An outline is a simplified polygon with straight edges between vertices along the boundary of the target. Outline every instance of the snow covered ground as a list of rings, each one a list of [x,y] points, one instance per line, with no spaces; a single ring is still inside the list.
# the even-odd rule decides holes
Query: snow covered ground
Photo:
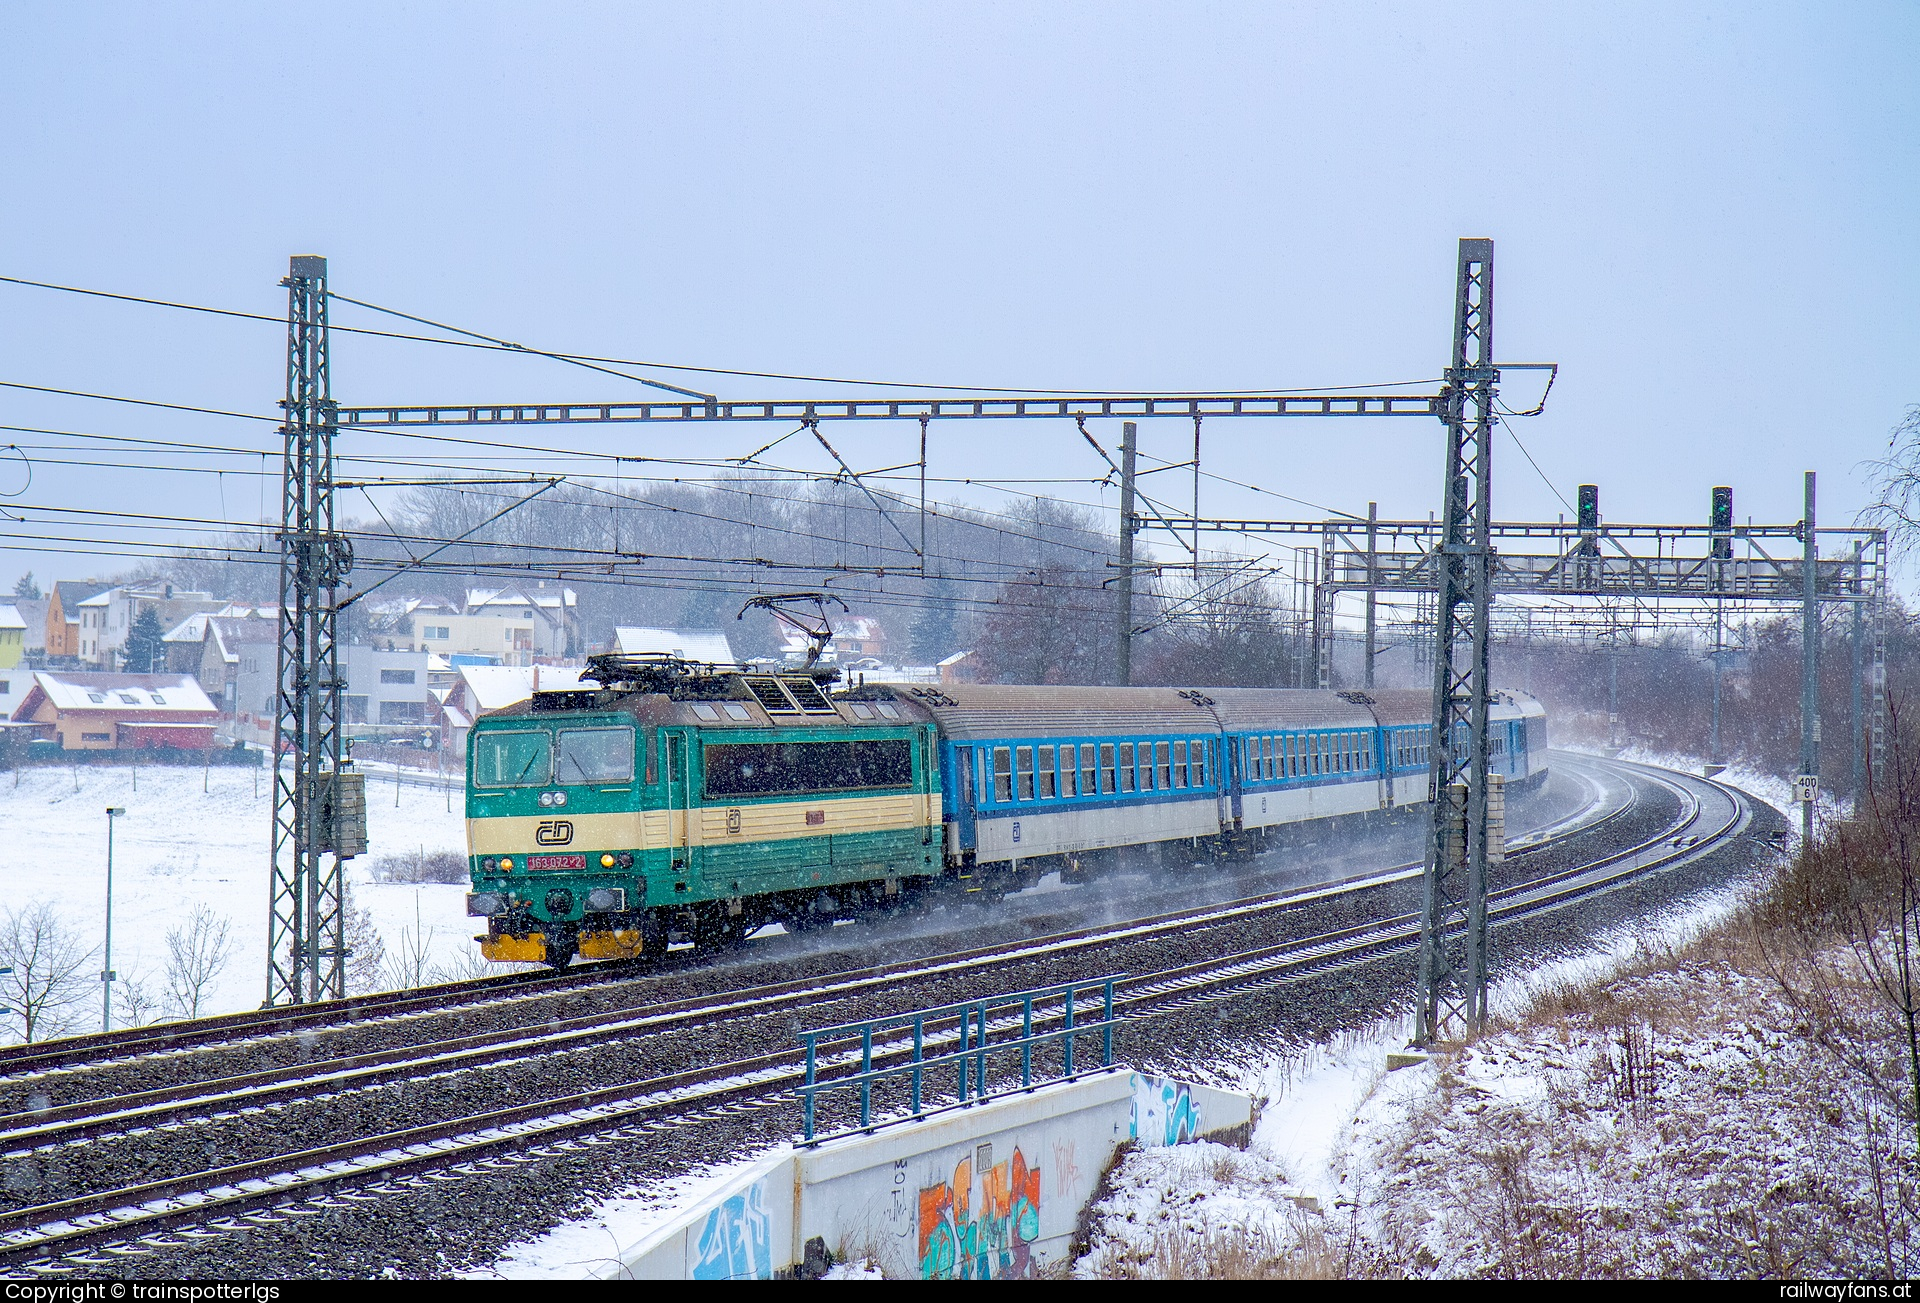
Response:
[[[1809,1125],[1799,1093],[1826,1065],[1795,1061],[1782,1073],[1783,1039],[1739,1020],[1783,1016],[1751,981],[1650,975],[1633,978],[1607,999],[1634,1003],[1633,983],[1670,989],[1642,993],[1649,1003],[1699,1009],[1692,1025],[1665,1025],[1634,1042],[1640,1094],[1623,1088],[1629,1052],[1617,1029],[1579,1020],[1525,1021],[1524,1013],[1682,947],[1734,913],[1752,886],[1753,879],[1693,898],[1665,916],[1606,934],[1590,949],[1505,980],[1492,992],[1496,1018],[1522,1021],[1458,1058],[1387,1070],[1387,1055],[1405,1050],[1411,1025],[1390,1021],[1300,1054],[1249,1066],[1240,1084],[1258,1100],[1257,1124],[1247,1153],[1208,1144],[1134,1152],[1114,1172],[1090,1251],[1073,1269],[1081,1277],[1145,1276],[1418,1274],[1444,1276],[1513,1272],[1647,1274],[1701,1260],[1698,1236],[1721,1237],[1733,1248],[1718,1261],[1723,1274],[1747,1274],[1779,1267],[1780,1228],[1734,1222],[1722,1185],[1741,1148],[1778,1150],[1782,1169],[1751,1194],[1766,1197],[1834,1166],[1831,1127]],[[1496,1224],[1523,1206],[1571,1209],[1594,1222],[1584,1261],[1513,1263],[1487,1246],[1525,1242],[1525,1226]],[[1688,1110],[1711,1134],[1688,1154],[1668,1155],[1659,1125],[1642,1125],[1644,1099],[1661,1091],[1661,1109]],[[1762,775],[1728,772],[1725,780],[1788,810],[1790,786]],[[1834,1201],[1858,1197],[1862,1172],[1834,1174]],[[1698,771],[1690,758],[1628,754],[1621,758]]]
[[[114,833],[114,966],[122,980],[144,981],[156,994],[164,982],[166,933],[202,904],[229,919],[235,955],[216,985],[209,1013],[256,1008],[264,998],[271,806],[271,777],[261,770],[142,766],[137,772],[126,767],[26,768],[0,774],[0,911],[48,901],[84,944],[97,947],[102,940],[106,894],[106,806],[125,807]],[[368,781],[370,855],[348,863],[353,904],[369,910],[391,954],[404,933],[425,936],[435,964],[451,967],[475,950],[461,885],[391,885],[372,882],[372,857],[420,850],[466,852],[460,794],[406,785],[396,791],[390,777],[375,773]],[[97,999],[78,1029],[98,1029]]]

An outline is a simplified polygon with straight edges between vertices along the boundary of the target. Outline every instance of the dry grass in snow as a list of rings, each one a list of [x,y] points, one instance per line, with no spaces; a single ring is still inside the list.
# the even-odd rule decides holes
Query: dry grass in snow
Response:
[[[1321,1065],[1275,1065],[1251,1154],[1204,1145],[1129,1154],[1111,1175],[1076,1275],[1239,1278],[1325,1276],[1551,1278],[1909,1277],[1920,1263],[1920,894],[1907,845],[1920,849],[1920,818],[1878,822],[1840,825],[1689,941],[1630,944],[1601,972],[1574,963],[1545,969],[1490,1031],[1452,1057],[1386,1074],[1382,1041],[1363,1039]]]
[[[1547,998],[1519,1025],[1489,1037],[1429,1072],[1431,1084],[1410,1114],[1361,1116],[1346,1168],[1370,1272],[1499,1277],[1737,1277],[1905,1275],[1914,1258],[1913,1147],[1884,1087],[1844,1071],[1807,1025],[1795,1001],[1765,976],[1750,972],[1724,934],[1668,970],[1629,974],[1592,989]]]

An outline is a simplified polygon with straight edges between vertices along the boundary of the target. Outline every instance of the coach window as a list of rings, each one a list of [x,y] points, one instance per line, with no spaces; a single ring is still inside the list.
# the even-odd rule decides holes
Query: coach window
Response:
[[[1097,752],[1094,744],[1080,744],[1080,782],[1079,795],[1088,796],[1097,794]]]
[[[1205,788],[1208,784],[1208,748],[1206,739],[1197,739],[1192,744],[1193,786]]]
[[[1115,752],[1115,744],[1099,744],[1100,793],[1111,794],[1116,791]]]
[[[1177,789],[1189,786],[1188,756],[1188,742],[1180,739],[1172,744],[1173,781],[1172,786]]]
[[[1144,741],[1138,744],[1137,753],[1140,791],[1157,791],[1154,762],[1154,743]]]
[[[1070,797],[1076,795],[1078,788],[1078,779],[1076,749],[1074,745],[1068,744],[1059,747],[1059,759],[1061,779],[1060,792],[1063,797]]]
[[[1120,743],[1118,747],[1118,789],[1122,792],[1133,792],[1136,788],[1136,774],[1135,743]]]
[[[1037,776],[1039,797],[1043,799],[1053,799],[1056,793],[1055,750],[1051,745],[1038,748]]]
[[[999,803],[1010,803],[1012,799],[1012,751],[1005,747],[998,747],[993,749],[994,777],[994,800]]]
[[[1161,741],[1154,744],[1154,749],[1157,772],[1157,786],[1159,790],[1169,790],[1172,786],[1171,749],[1170,743]]]
[[[1276,736],[1268,736],[1264,741],[1264,756],[1263,763],[1264,775],[1269,779],[1284,777],[1284,738]]]
[[[1033,747],[1016,747],[1016,768],[1019,799],[1023,801],[1034,800]]]

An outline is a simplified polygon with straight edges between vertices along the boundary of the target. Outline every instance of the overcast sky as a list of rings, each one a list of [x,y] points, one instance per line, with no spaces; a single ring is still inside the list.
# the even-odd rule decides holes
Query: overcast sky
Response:
[[[1823,523],[1844,524],[1866,497],[1860,470],[1919,392],[1920,11],[1910,4],[1562,5],[434,5],[382,4],[9,5],[0,16],[0,274],[280,315],[288,254],[329,255],[335,291],[539,346],[720,367],[948,385],[1196,391],[1423,381],[1445,366],[1457,237],[1496,239],[1496,354],[1563,364],[1546,414],[1517,426],[1545,479],[1501,438],[1495,513],[1552,519],[1580,481],[1598,481],[1610,520],[1704,520],[1710,485],[1732,483],[1743,518],[1797,520],[1802,470],[1821,472]],[[0,285],[0,380],[270,414],[284,384],[281,329]],[[1203,514],[1314,517],[1324,508],[1421,518],[1437,504],[1443,441],[1435,421],[1213,421],[1205,431],[1207,468],[1314,505],[1209,484]],[[333,386],[341,403],[615,400],[644,396],[641,386],[546,361],[342,338]],[[181,463],[46,435],[0,432],[34,458],[31,487],[9,502],[254,520],[278,491],[268,459],[200,459],[225,476],[61,466],[74,459]],[[935,477],[1089,480],[1102,469],[1069,424],[936,424]],[[0,390],[0,424],[274,449],[271,426]],[[779,431],[746,428],[525,431],[528,442],[631,454],[740,456]],[[916,425],[828,431],[856,467],[910,460]],[[121,562],[0,549],[0,583],[110,571]],[[666,377],[742,399],[847,392],[784,380]],[[1192,427],[1163,421],[1146,429],[1145,450],[1181,459]],[[782,464],[827,469],[827,454],[793,440]],[[1036,490],[1112,505],[1091,483]],[[1538,378],[1513,375],[1508,401],[1530,405]],[[0,466],[0,494],[25,481],[17,460]],[[991,503],[982,487],[946,486],[941,495]],[[395,447],[356,432],[343,451]],[[390,324],[343,306],[336,322]]]

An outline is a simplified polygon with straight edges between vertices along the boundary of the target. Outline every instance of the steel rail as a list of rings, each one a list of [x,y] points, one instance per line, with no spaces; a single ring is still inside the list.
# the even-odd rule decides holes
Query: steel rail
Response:
[[[0,1217],[0,1259],[61,1246],[66,1250],[121,1238],[137,1224],[139,1237],[206,1220],[209,1211],[321,1194],[335,1185],[478,1157],[501,1147],[514,1148],[607,1129],[608,1122],[725,1103],[779,1103],[800,1055],[796,1049],[389,1133],[24,1209]],[[1359,926],[1289,943],[1294,959],[1250,973],[1247,963],[1286,947],[1272,947],[1143,976],[1129,984],[1140,989],[1126,1003],[1163,1006],[1191,1003],[1195,992],[1210,991],[1209,998],[1368,960],[1405,948],[1410,916],[1399,916],[1397,935],[1381,935],[1381,924]],[[1674,842],[1700,818],[1698,805],[1660,834],[1596,862],[1507,888],[1503,896],[1532,895],[1496,911],[1506,918],[1551,910],[1672,862],[1704,855],[1748,819],[1744,797],[1722,784],[1691,778],[1723,793],[1733,814],[1709,837],[1697,837],[1648,863],[1642,856],[1652,846]],[[498,1128],[536,1122],[532,1129],[505,1134]],[[1185,971],[1188,979],[1166,987],[1165,977]],[[264,1188],[238,1189],[235,1182],[264,1183]],[[886,1056],[908,1052],[905,1044],[884,1050]],[[781,1095],[765,1095],[768,1085],[783,1085]],[[180,1203],[189,1194],[207,1197]]]

